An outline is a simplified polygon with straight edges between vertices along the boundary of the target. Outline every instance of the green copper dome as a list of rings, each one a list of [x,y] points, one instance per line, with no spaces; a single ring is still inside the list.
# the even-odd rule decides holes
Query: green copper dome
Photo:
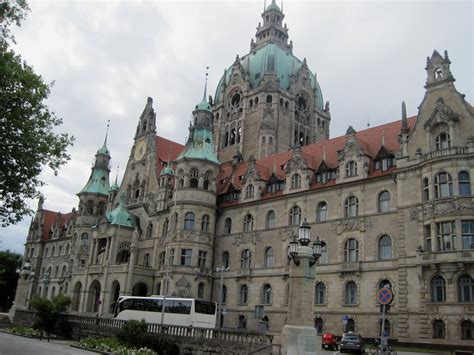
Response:
[[[97,151],[97,155],[98,154],[110,155],[110,153],[108,149],[105,144]]]
[[[120,201],[118,206],[112,211],[106,213],[106,217],[108,221],[109,221],[111,225],[117,225],[125,227],[135,228],[137,225],[137,220],[136,216],[132,214],[126,209],[125,204],[125,197],[123,193],[120,197]]]
[[[249,76],[251,87],[255,88],[259,86],[265,72],[276,72],[279,82],[281,88],[285,90],[289,89],[291,82],[291,77],[296,74],[304,63],[288,51],[272,43],[268,44],[256,50],[240,59],[240,63]],[[323,110],[323,103],[322,92],[314,74],[310,73],[310,78],[311,86],[314,92],[316,107]],[[232,71],[232,65],[225,72],[218,84],[215,95],[216,104],[220,100],[220,96],[224,82],[229,84]]]
[[[87,183],[80,193],[88,193],[104,195],[108,195],[109,188],[109,184],[108,173],[106,170],[99,168],[95,167],[92,171],[91,175]]]
[[[265,11],[274,10],[279,11],[277,12],[281,12],[281,10],[276,3],[276,1],[274,0],[272,0],[271,4],[265,9]]]
[[[207,100],[203,98],[203,99],[198,105],[197,104],[195,109],[200,110],[205,110],[211,112],[211,108],[210,105],[207,101]]]
[[[217,164],[221,164],[220,163],[215,152],[214,153],[212,134],[210,130],[206,128],[196,128],[193,130],[193,134],[188,141],[184,150],[178,157],[177,160],[183,159],[195,159],[206,160]]]
[[[171,167],[169,163],[160,173],[160,175],[173,175],[174,177],[175,173],[174,171]]]
[[[120,190],[119,189],[119,187],[116,180],[113,185],[110,187],[109,192],[116,191]]]

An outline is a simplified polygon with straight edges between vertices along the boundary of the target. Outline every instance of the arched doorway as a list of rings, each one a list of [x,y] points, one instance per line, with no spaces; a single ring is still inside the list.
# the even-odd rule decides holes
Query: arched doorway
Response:
[[[100,297],[101,287],[99,281],[95,280],[94,280],[89,287],[87,305],[87,312],[94,312],[94,313],[98,312],[100,303],[101,303]]]
[[[142,282],[136,283],[132,290],[132,296],[147,296],[148,292],[148,289],[146,284]]]
[[[115,305],[120,295],[120,283],[116,280],[114,280],[112,284],[111,292],[111,296],[109,313],[113,313],[114,311]]]

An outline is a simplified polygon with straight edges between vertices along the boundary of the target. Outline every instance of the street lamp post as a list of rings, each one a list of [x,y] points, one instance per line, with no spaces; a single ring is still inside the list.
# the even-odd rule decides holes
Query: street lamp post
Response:
[[[319,338],[314,327],[313,314],[315,290],[315,266],[322,253],[322,248],[326,245],[317,236],[311,246],[311,228],[305,219],[298,228],[298,235],[293,237],[289,242],[288,257],[290,259],[289,282],[289,292],[287,322],[283,328],[282,335],[284,354],[316,354],[316,350],[321,346]]]
[[[28,258],[22,264],[22,265],[18,267],[16,271],[19,277],[18,280],[17,287],[15,291],[15,300],[13,305],[10,310],[13,317],[16,309],[27,309],[28,305],[29,296],[31,292],[31,284],[35,274],[31,268],[31,264]]]
[[[223,287],[224,273],[230,270],[230,269],[231,268],[222,266],[223,267],[220,267],[216,268],[216,272],[220,273],[220,291],[219,296],[218,313],[218,321],[217,319],[218,324],[218,328],[221,328],[223,324],[222,320],[223,314],[222,303],[223,305]]]

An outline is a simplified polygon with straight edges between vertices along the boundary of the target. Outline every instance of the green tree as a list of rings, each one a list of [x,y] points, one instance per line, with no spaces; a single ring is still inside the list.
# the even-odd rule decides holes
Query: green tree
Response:
[[[72,145],[73,137],[67,134],[54,132],[56,128],[62,124],[62,120],[49,110],[46,104],[52,84],[44,83],[43,79],[11,49],[8,40],[14,41],[9,26],[13,24],[19,25],[29,10],[25,0],[5,0],[0,3],[0,136],[0,209],[0,223],[2,227],[17,223],[25,216],[33,212],[29,207],[27,200],[41,196],[39,189],[44,183],[39,176],[43,169],[48,166],[57,174],[60,168],[70,157],[66,151],[68,146]]]
[[[7,311],[11,306],[15,295],[15,291],[18,279],[18,274],[15,272],[20,263],[21,255],[16,253],[11,252],[8,250],[5,251],[0,251],[0,289],[3,290],[0,294],[0,311]]]
[[[34,323],[33,328],[37,329],[46,333],[49,340],[51,334],[58,330],[58,324],[60,321],[60,317],[61,313],[65,312],[67,308],[71,302],[70,298],[61,294],[59,294],[50,300],[45,298],[40,298],[38,297],[31,300],[30,305],[32,309],[36,311],[36,318]]]

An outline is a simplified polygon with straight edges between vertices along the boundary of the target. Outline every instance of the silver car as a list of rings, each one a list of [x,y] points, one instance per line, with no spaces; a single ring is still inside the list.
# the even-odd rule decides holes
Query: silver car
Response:
[[[365,351],[365,345],[361,336],[352,332],[348,332],[343,334],[339,348],[341,353],[346,352],[356,352],[360,354],[364,353]]]

